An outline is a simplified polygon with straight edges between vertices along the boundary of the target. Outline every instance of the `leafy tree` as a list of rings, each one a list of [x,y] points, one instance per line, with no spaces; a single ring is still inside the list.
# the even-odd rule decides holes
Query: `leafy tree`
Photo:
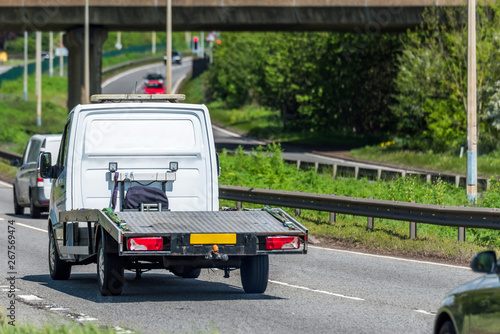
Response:
[[[431,149],[435,151],[445,151],[466,142],[467,116],[467,7],[460,7],[443,11],[439,11],[434,8],[423,14],[426,22],[419,31],[409,33],[409,37],[404,49],[398,59],[399,73],[395,82],[397,93],[395,97],[398,102],[392,109],[399,119],[398,128],[400,136],[404,134],[408,139],[408,147],[416,149]],[[498,3],[487,6],[478,5],[477,14],[477,116],[478,114],[480,140],[483,150],[495,145],[497,130],[491,121],[500,117],[500,110],[495,102],[499,99],[498,86],[494,85],[500,75],[499,32],[499,7]]]

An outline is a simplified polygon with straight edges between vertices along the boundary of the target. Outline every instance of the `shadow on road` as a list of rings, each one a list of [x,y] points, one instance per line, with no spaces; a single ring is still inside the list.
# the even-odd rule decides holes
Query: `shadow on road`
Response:
[[[223,283],[207,281],[202,278],[213,277],[213,273],[208,273],[204,269],[199,279],[183,279],[170,274],[143,274],[142,279],[135,279],[135,273],[126,273],[126,281],[121,296],[108,297],[102,296],[98,290],[96,274],[72,274],[68,281],[55,281],[48,275],[33,275],[23,276],[24,280],[38,283],[59,292],[90,301],[96,302],[117,303],[146,302],[208,301],[251,300],[276,300],[281,298],[264,294],[246,294],[241,287]]]

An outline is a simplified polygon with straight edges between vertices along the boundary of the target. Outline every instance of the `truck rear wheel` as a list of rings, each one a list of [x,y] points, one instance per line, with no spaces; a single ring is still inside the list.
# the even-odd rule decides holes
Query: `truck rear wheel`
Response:
[[[269,260],[268,255],[258,255],[256,256],[251,256],[243,258],[240,271],[241,276],[241,280],[243,288],[246,293],[264,293],[267,287],[269,272]]]
[[[51,278],[55,280],[68,280],[70,276],[71,272],[71,265],[63,260],[60,260],[56,245],[56,242],[53,231],[50,232],[48,256],[49,258],[49,269]]]
[[[97,254],[97,267],[98,285],[101,295],[106,296],[111,296],[120,295],[122,292],[124,281],[124,266],[123,259],[118,256],[118,254],[111,253],[106,251],[106,247],[105,236],[102,237],[99,243]]]

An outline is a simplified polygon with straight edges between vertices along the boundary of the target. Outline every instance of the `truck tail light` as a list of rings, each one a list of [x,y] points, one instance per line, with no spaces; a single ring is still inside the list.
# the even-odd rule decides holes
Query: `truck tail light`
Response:
[[[132,238],[128,239],[128,250],[133,251],[161,251],[163,248],[163,238],[161,237],[145,237],[143,238]]]
[[[44,185],[43,181],[44,183],[44,179],[38,176],[37,181],[37,186],[41,187]]]
[[[266,237],[266,249],[268,250],[283,249],[296,249],[300,248],[300,238],[296,236],[268,236],[270,237]]]

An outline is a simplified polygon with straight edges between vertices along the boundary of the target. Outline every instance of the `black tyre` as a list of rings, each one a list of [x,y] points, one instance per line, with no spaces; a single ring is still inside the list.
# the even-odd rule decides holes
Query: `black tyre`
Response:
[[[57,249],[56,245],[56,241],[53,232],[50,232],[49,243],[48,258],[49,256],[49,269],[51,278],[55,280],[67,280],[70,278],[71,270],[71,264],[68,263],[60,259]]]
[[[23,207],[19,205],[16,193],[16,190],[14,186],[13,191],[13,195],[14,211],[16,215],[20,215],[24,214],[24,207]]]
[[[440,334],[456,334],[456,332],[454,328],[453,323],[449,320],[445,322],[444,322],[440,328],[439,333]]]
[[[33,197],[30,197],[30,217],[33,218],[40,218],[41,214],[41,208],[36,206],[34,202],[34,201]]]
[[[107,252],[106,249],[105,237],[103,236],[99,243],[97,254],[97,267],[98,285],[101,295],[106,296],[115,296],[121,294],[125,280],[124,277],[124,266],[123,259],[118,254]]]
[[[243,258],[240,271],[241,273],[241,280],[243,288],[246,293],[264,293],[267,287],[268,282],[269,270],[269,260],[268,255],[260,255],[256,256],[251,256]]]
[[[201,273],[201,268],[194,268],[196,269],[189,270],[185,272],[185,273],[181,275],[182,278],[195,279],[199,277]]]
[[[201,273],[201,268],[197,268],[187,267],[175,267],[170,270],[173,274],[179,277],[184,278],[191,279],[195,279],[199,277]]]

